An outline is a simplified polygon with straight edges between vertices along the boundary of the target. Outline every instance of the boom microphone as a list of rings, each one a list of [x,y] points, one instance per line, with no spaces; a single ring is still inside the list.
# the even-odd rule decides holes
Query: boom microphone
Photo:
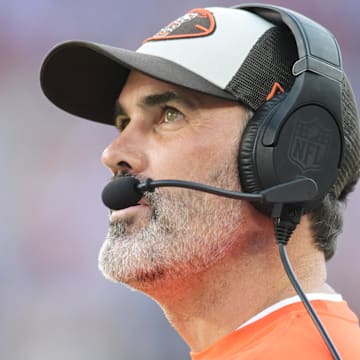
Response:
[[[120,210],[137,204],[143,196],[144,192],[152,192],[158,187],[178,187],[201,191],[229,198],[263,202],[274,204],[301,203],[311,201],[316,197],[318,188],[315,181],[306,177],[299,177],[282,184],[277,185],[256,193],[246,193],[222,189],[215,187],[190,181],[178,180],[153,180],[149,178],[142,182],[131,176],[123,176],[113,180],[102,190],[102,200],[107,207],[113,210]]]
[[[118,210],[126,208],[137,204],[143,196],[143,192],[138,190],[138,185],[141,183],[136,178],[129,176],[124,176],[113,180],[107,185],[105,187],[102,192],[102,200],[105,205],[109,208],[114,210]]]

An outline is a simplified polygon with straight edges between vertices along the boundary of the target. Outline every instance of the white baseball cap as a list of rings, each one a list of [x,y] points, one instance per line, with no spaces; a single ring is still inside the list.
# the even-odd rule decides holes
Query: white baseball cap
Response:
[[[217,97],[237,101],[255,110],[264,102],[276,83],[285,91],[290,89],[295,79],[291,71],[293,63],[297,60],[297,48],[292,34],[285,26],[280,27],[249,11],[243,9],[213,7],[194,9],[169,24],[154,35],[146,39],[135,52],[107,45],[82,41],[70,41],[57,45],[45,58],[41,71],[41,85],[45,94],[55,105],[72,114],[101,123],[112,124],[114,104],[124,85],[130,70],[134,69],[152,77]]]

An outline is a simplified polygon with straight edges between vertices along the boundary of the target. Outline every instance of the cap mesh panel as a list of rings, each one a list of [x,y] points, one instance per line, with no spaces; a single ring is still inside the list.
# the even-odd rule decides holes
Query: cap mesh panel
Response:
[[[276,26],[269,29],[263,34],[251,50],[249,54],[226,88],[226,91],[232,94],[235,98],[249,106],[251,109],[256,111],[265,100],[267,96],[270,92],[275,82],[278,82],[287,92],[294,83],[295,78],[292,74],[292,66],[298,57],[295,40],[290,32]]]

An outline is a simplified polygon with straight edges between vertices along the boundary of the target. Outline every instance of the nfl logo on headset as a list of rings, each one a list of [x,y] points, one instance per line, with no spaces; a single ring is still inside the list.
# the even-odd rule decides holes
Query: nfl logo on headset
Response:
[[[292,133],[292,138],[290,143],[289,160],[298,167],[300,168],[303,173],[309,171],[315,171],[320,170],[320,167],[325,157],[329,145],[330,135],[330,131],[319,126],[319,125],[315,118],[310,119],[302,119],[298,121]]]

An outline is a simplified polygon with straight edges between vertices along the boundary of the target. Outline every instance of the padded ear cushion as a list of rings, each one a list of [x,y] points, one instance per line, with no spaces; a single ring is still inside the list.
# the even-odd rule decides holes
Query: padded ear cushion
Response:
[[[241,187],[242,191],[251,193],[263,190],[257,169],[256,158],[256,137],[261,130],[272,111],[282,102],[286,94],[286,93],[277,95],[272,99],[263,104],[249,121],[244,130],[239,148],[238,159],[238,168]],[[265,213],[269,213],[269,207],[265,204],[253,203],[257,209]]]

